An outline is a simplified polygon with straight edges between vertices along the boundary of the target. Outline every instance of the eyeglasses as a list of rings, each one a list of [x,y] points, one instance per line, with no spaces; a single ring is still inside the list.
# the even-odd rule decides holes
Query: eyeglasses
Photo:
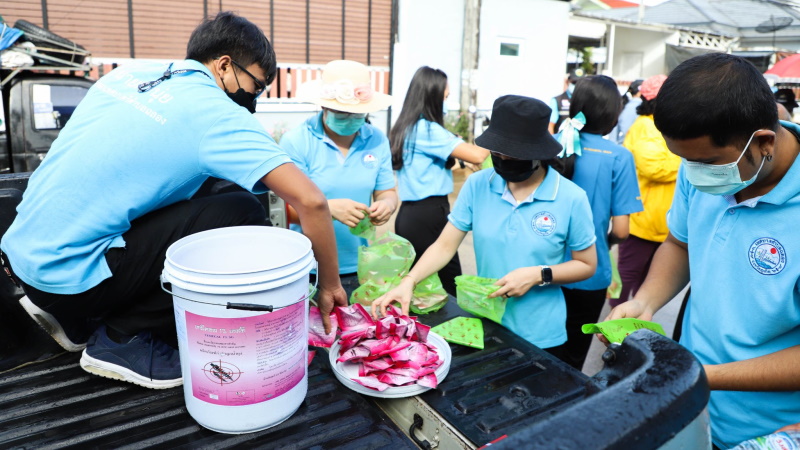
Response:
[[[264,93],[267,87],[265,84],[239,64],[233,60],[231,60],[232,64],[234,65],[245,73],[252,78],[257,88],[256,93],[255,91],[255,96],[258,97],[263,93]]]

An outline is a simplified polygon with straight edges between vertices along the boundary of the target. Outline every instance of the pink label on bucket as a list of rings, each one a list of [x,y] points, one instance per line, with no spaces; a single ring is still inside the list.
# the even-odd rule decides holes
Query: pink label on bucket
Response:
[[[307,363],[307,347],[304,321],[306,312],[304,301],[272,312],[256,316],[240,318],[216,318],[199,315],[186,311],[187,343],[193,396],[208,403],[227,406],[251,405],[279,397],[301,382],[305,376]]]

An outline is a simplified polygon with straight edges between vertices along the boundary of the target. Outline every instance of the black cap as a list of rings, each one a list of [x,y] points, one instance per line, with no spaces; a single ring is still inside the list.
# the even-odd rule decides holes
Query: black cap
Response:
[[[637,79],[631,83],[628,89],[628,92],[632,95],[636,95],[639,91],[639,89],[644,80],[642,79]]]
[[[489,127],[480,136],[475,139],[476,144],[489,150],[506,156],[522,160],[546,160],[553,159],[562,149],[561,144],[551,136],[548,130],[551,111],[550,107],[541,101],[533,98],[514,95],[506,95],[495,100]]]
[[[795,95],[792,89],[785,88],[776,90],[775,96],[776,102],[783,104],[785,107],[791,111],[794,108],[798,106]]]

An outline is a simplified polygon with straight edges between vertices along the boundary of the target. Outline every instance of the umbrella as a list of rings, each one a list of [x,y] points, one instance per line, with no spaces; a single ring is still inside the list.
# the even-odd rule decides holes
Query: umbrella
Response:
[[[766,74],[770,74],[778,77],[777,83],[796,83],[800,82],[800,54],[795,54],[780,60],[771,68],[764,73]]]

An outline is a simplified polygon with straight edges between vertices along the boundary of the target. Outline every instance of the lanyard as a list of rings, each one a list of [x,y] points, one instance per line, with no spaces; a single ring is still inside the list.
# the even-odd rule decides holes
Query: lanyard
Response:
[[[172,75],[181,74],[189,72],[199,72],[208,77],[208,74],[201,70],[195,69],[182,69],[174,71],[171,70],[173,63],[170,63],[167,69],[161,77],[155,80],[143,83],[138,86],[138,92],[143,93],[148,91],[155,87],[164,81],[170,79]]]

